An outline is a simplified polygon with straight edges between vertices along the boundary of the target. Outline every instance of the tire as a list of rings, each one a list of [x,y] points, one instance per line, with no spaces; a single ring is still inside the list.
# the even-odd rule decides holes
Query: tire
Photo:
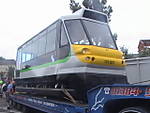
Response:
[[[21,111],[23,112],[21,113],[33,113],[31,109],[26,106],[23,106]]]
[[[20,111],[22,107],[22,105],[17,103],[16,107],[18,111],[19,110]]]
[[[150,111],[143,107],[129,107],[127,108],[126,108],[120,111],[119,113],[150,113]]]

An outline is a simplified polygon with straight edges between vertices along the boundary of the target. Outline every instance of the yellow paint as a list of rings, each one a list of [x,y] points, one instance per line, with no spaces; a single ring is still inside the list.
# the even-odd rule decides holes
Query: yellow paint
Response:
[[[107,48],[97,47],[99,46],[87,45],[74,45],[76,44],[72,45],[73,52],[81,62],[93,64],[108,66],[123,67],[125,66],[125,62],[123,58],[123,53],[117,50]]]

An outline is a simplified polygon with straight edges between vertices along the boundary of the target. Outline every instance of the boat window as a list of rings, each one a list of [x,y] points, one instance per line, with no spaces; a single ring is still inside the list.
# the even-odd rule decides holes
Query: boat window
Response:
[[[56,47],[55,43],[56,37],[56,24],[53,25],[49,27],[51,28],[48,29],[47,38],[46,49],[46,53],[51,52],[55,50],[55,45]]]
[[[72,21],[67,21],[65,22],[66,24],[69,35],[71,38],[72,43],[75,44],[84,44],[89,45],[90,44],[88,39],[87,38],[86,34],[80,21],[81,20],[70,20]]]
[[[93,45],[102,47],[106,48],[117,49],[115,42],[112,37],[111,31],[110,30],[108,26],[108,24],[99,22],[91,21],[92,20],[87,20],[81,19],[83,20],[71,20],[65,21],[66,26],[68,31],[69,36],[73,44],[80,44]]]
[[[66,35],[63,24],[61,27],[61,47],[67,45],[68,45],[69,42]]]
[[[109,48],[116,49],[116,46],[113,39],[109,28],[107,24],[93,22],[91,21],[83,20],[83,22],[87,30],[89,37],[92,42],[92,46],[93,45]]]

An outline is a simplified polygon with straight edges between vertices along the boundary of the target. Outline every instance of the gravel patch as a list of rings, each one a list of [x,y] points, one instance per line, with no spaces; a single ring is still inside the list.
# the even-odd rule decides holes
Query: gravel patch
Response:
[[[0,113],[23,113],[14,109],[7,109],[7,104],[5,99],[4,98],[0,98]]]

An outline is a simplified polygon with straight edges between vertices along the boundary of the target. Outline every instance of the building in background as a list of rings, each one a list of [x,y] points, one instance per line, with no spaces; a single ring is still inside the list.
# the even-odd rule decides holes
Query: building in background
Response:
[[[150,49],[150,40],[140,40],[139,43],[138,47],[138,51],[141,52],[145,51],[146,49]]]
[[[13,78],[14,76],[15,64],[16,64],[15,60],[11,59],[0,59],[0,78]]]

